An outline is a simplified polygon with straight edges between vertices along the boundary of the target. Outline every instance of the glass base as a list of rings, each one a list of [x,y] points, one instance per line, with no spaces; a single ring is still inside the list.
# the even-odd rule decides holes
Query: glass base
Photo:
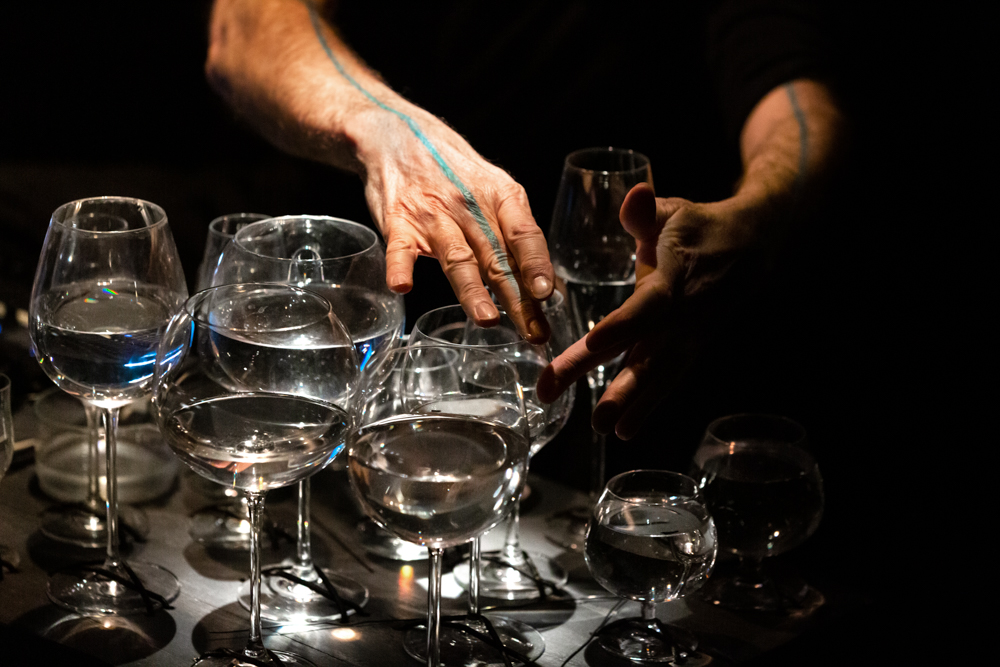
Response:
[[[569,577],[567,571],[552,559],[541,554],[525,554],[530,561],[526,559],[513,563],[499,557],[495,552],[491,555],[484,554],[480,574],[480,596],[485,598],[515,601],[533,600],[542,597],[542,592],[532,573],[533,569],[544,583],[558,589],[566,584]],[[468,589],[470,572],[469,559],[465,560],[453,569],[453,575],[457,583],[464,588]]]
[[[697,642],[689,632],[672,626],[665,626],[657,622],[650,623],[640,618],[631,618],[612,623],[601,630],[595,641],[604,650],[618,657],[640,664],[672,664],[687,667],[698,667],[712,663],[712,657],[696,652]]]
[[[712,604],[736,611],[768,612],[799,616],[810,614],[825,603],[824,595],[800,578],[791,576],[771,578],[766,576],[758,579],[745,579],[735,576],[729,578],[714,576],[708,579],[697,595]]]
[[[410,562],[427,560],[427,549],[419,545],[405,541],[390,534],[369,519],[364,519],[357,524],[357,529],[361,536],[362,547],[370,554],[391,560]]]
[[[180,591],[180,583],[173,574],[161,566],[140,561],[129,561],[128,566],[146,589],[163,600],[144,598],[140,591],[125,585],[102,574],[84,570],[78,572],[60,572],[53,575],[48,582],[47,593],[52,602],[62,607],[83,615],[127,615],[153,612],[163,608],[164,604],[176,599]],[[125,580],[129,579],[127,572],[121,567],[113,573]]]
[[[224,503],[212,508],[201,511],[193,515],[189,530],[189,534],[194,541],[208,548],[215,548],[241,550],[249,550],[251,541],[249,517],[247,513],[245,503],[236,502]]]
[[[501,667],[505,664],[500,650],[470,634],[443,624],[440,637],[441,667]],[[511,663],[518,664],[525,661],[533,662],[543,654],[545,649],[544,640],[538,631],[528,625],[512,619],[496,617],[491,614],[488,617],[503,645],[524,658],[520,660],[508,653]],[[427,662],[427,626],[417,626],[404,635],[404,648],[409,655],[423,664]],[[488,630],[483,624],[467,619],[464,623],[477,633],[488,636]]]
[[[295,654],[278,651],[270,651],[269,655],[281,661],[275,664],[273,659],[263,661],[259,658],[254,658],[250,661],[246,660],[241,652],[224,655],[212,653],[201,657],[193,663],[191,667],[260,667],[267,664],[294,667],[316,667],[315,663]]]
[[[586,507],[574,507],[549,517],[546,521],[547,527],[546,538],[551,542],[564,548],[576,551],[583,551],[585,547],[585,537],[590,518],[590,509]]]
[[[53,508],[45,513],[40,531],[45,537],[55,541],[80,547],[96,549],[106,547],[108,538],[106,528],[106,509],[103,504],[97,505],[80,504]],[[120,535],[133,541],[144,541],[149,532],[149,521],[144,511],[133,507],[119,506],[118,510]]]
[[[261,618],[267,621],[283,623],[307,623],[340,620],[342,611],[335,602],[308,587],[274,574],[264,572],[261,581]],[[355,610],[349,607],[362,608],[369,599],[368,590],[360,583],[324,568],[323,572],[343,600],[348,603],[347,615],[355,614]],[[248,611],[251,607],[251,581],[246,581],[239,589],[239,604]],[[322,580],[313,572],[297,574],[294,568],[288,569],[297,576],[306,581],[322,586]]]

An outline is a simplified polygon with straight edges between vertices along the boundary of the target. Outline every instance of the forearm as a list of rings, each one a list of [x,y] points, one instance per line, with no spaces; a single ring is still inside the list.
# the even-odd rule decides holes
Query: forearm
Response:
[[[775,88],[758,102],[744,124],[740,140],[743,174],[730,203],[742,209],[755,212],[756,235],[765,238],[781,232],[789,220],[799,217],[824,197],[829,176],[835,168],[843,139],[843,118],[831,94],[823,84],[808,80],[797,80]]]
[[[344,70],[360,87],[380,100],[409,110],[413,107],[395,93],[348,48],[328,24],[318,22],[324,40],[319,39],[308,5],[300,0],[216,0],[212,13],[206,74],[213,87],[237,113],[277,147],[292,154],[358,172],[364,169],[359,156],[365,152],[364,140],[374,135],[370,124],[384,122],[384,112],[346,77],[336,70],[323,46],[324,41]]]

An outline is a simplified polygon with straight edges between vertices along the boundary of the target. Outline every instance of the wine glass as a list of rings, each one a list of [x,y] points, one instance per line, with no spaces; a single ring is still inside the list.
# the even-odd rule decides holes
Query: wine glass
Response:
[[[286,216],[253,223],[242,228],[223,252],[213,279],[214,284],[254,282],[270,282],[294,284],[320,294],[330,302],[339,320],[347,327],[357,351],[359,368],[364,372],[378,361],[397,341],[403,325],[404,313],[402,297],[390,291],[385,282],[385,251],[375,231],[351,221],[322,216]],[[271,569],[262,586],[262,612],[265,619],[282,622],[310,622],[335,619],[366,604],[368,593],[363,585],[330,569],[316,567],[312,555],[309,525],[310,480],[304,479],[299,486],[299,498],[297,556],[290,569],[292,575],[316,586],[325,586],[324,576],[335,588],[337,595],[323,595],[284,576],[285,568]],[[346,396],[327,396],[325,400],[345,407]],[[245,607],[249,604],[249,586],[243,586],[240,598]],[[337,596],[349,604],[342,610]]]
[[[452,345],[462,349],[471,347],[489,350],[503,357],[516,367],[523,387],[530,437],[529,459],[559,432],[568,420],[575,396],[575,387],[566,392],[551,404],[544,404],[536,399],[535,388],[540,372],[573,341],[563,295],[557,291],[541,306],[553,332],[546,345],[532,345],[521,338],[512,320],[501,310],[498,325],[487,328],[477,326],[458,304],[429,311],[417,319],[410,336],[409,345]],[[526,553],[520,545],[519,500],[506,520],[504,545],[498,558],[482,563],[480,558],[479,537],[475,539],[469,567],[457,567],[454,572],[456,581],[469,589],[470,611],[479,613],[479,594],[494,598],[512,600],[531,600],[541,596],[538,578],[559,588],[569,579],[565,569],[544,555]],[[539,633],[528,625],[508,618],[493,616],[493,626],[502,640],[530,660],[537,659],[544,650],[544,641]],[[487,664],[490,654],[477,657],[477,664]]]
[[[0,373],[0,481],[12,463],[15,441],[13,426],[11,395],[11,381],[7,375]],[[15,550],[0,543],[0,581],[3,577],[3,568],[15,568],[19,563],[19,555]]]
[[[158,425],[177,456],[197,473],[217,483],[238,488],[247,495],[251,519],[251,632],[247,646],[239,653],[223,651],[206,654],[195,663],[199,667],[313,665],[295,654],[270,652],[264,646],[261,634],[260,588],[261,580],[260,544],[265,491],[295,483],[327,465],[342,450],[351,419],[344,408],[324,399],[328,396],[350,395],[357,385],[357,363],[349,334],[333,313],[329,303],[319,295],[286,285],[244,284],[211,288],[192,296],[171,323],[157,352],[153,403]]]
[[[821,595],[802,581],[768,576],[763,570],[764,559],[783,553],[798,545],[814,533],[820,521],[824,503],[823,482],[817,463],[808,451],[805,428],[789,418],[764,414],[737,414],[717,419],[708,426],[694,455],[692,475],[697,479],[718,528],[720,549],[738,557],[736,572],[731,576],[713,578],[702,594],[714,604],[738,610],[782,611],[816,606]]]
[[[566,291],[578,338],[584,336],[603,318],[621,305],[633,292],[635,280],[635,241],[621,226],[619,213],[626,194],[638,183],[653,184],[649,160],[643,155],[630,150],[607,147],[578,150],[568,155],[565,160],[549,233],[549,250],[556,274]],[[572,508],[553,518],[557,530],[549,538],[566,548],[579,549],[582,545],[590,508]],[[594,432],[592,442],[590,494],[590,505],[594,503],[604,487],[606,437]],[[617,372],[624,355],[599,366],[587,374],[592,411]]]
[[[376,371],[363,376],[355,416],[357,429],[349,438],[348,469],[350,480],[369,517],[403,540],[429,548],[428,623],[425,635],[418,630],[408,633],[403,643],[408,653],[432,667],[442,664],[440,632],[442,557],[445,548],[463,543],[497,525],[511,509],[524,484],[529,453],[528,427],[522,392],[515,367],[496,354],[477,348],[438,347],[429,345],[394,349]]]
[[[667,662],[692,666],[708,664],[712,659],[696,652],[695,639],[679,628],[662,624],[655,616],[656,603],[675,600],[696,590],[704,583],[712,569],[717,551],[716,529],[695,481],[681,474],[657,470],[639,470],[620,474],[609,480],[594,509],[585,540],[585,558],[593,576],[604,588],[619,597],[641,602],[641,617],[616,621],[603,628],[597,638],[598,643],[613,654],[639,663]]]
[[[188,295],[179,259],[163,208],[149,202],[125,197],[104,197],[79,200],[63,205],[54,211],[44,242],[31,297],[29,331],[37,361],[59,388],[100,409],[106,443],[107,551],[103,567],[61,571],[49,578],[48,595],[54,603],[82,614],[126,614],[163,608],[179,594],[179,583],[172,573],[158,565],[122,558],[119,544],[116,466],[117,424],[121,407],[151,393],[156,347],[169,321]]]
[[[219,502],[212,507],[193,513],[189,533],[195,541],[209,548],[246,549],[250,548],[249,513],[245,497],[238,490],[209,483],[206,485],[206,493],[214,495]],[[233,213],[217,217],[209,223],[202,260],[198,269],[195,292],[210,287],[223,250],[239,230],[248,224],[267,219],[273,216],[257,213]]]

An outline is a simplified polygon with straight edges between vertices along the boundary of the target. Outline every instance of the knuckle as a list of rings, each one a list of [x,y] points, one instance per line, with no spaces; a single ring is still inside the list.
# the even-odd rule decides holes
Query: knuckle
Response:
[[[463,242],[453,241],[445,246],[441,251],[438,258],[444,270],[449,271],[459,267],[476,264],[476,258],[471,248]]]

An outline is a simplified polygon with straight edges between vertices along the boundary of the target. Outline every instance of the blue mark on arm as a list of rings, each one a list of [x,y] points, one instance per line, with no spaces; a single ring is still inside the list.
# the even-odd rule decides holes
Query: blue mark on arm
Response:
[[[795,189],[797,196],[801,191],[807,174],[809,145],[808,127],[807,127],[805,115],[800,106],[792,83],[786,83],[784,87],[790,103],[795,118],[799,128],[800,140],[800,149],[798,171],[795,181]]]
[[[321,21],[312,2],[303,0],[309,11],[311,21],[318,39],[328,58],[340,74],[354,87],[380,108],[393,114],[402,120],[429,152],[446,178],[457,188],[465,200],[466,206],[487,239],[505,276],[516,288],[516,284],[505,253],[500,246],[499,242],[472,193],[453,171],[430,140],[411,117],[385,104],[366,90],[352,77],[346,71],[331,49],[323,33]]]

